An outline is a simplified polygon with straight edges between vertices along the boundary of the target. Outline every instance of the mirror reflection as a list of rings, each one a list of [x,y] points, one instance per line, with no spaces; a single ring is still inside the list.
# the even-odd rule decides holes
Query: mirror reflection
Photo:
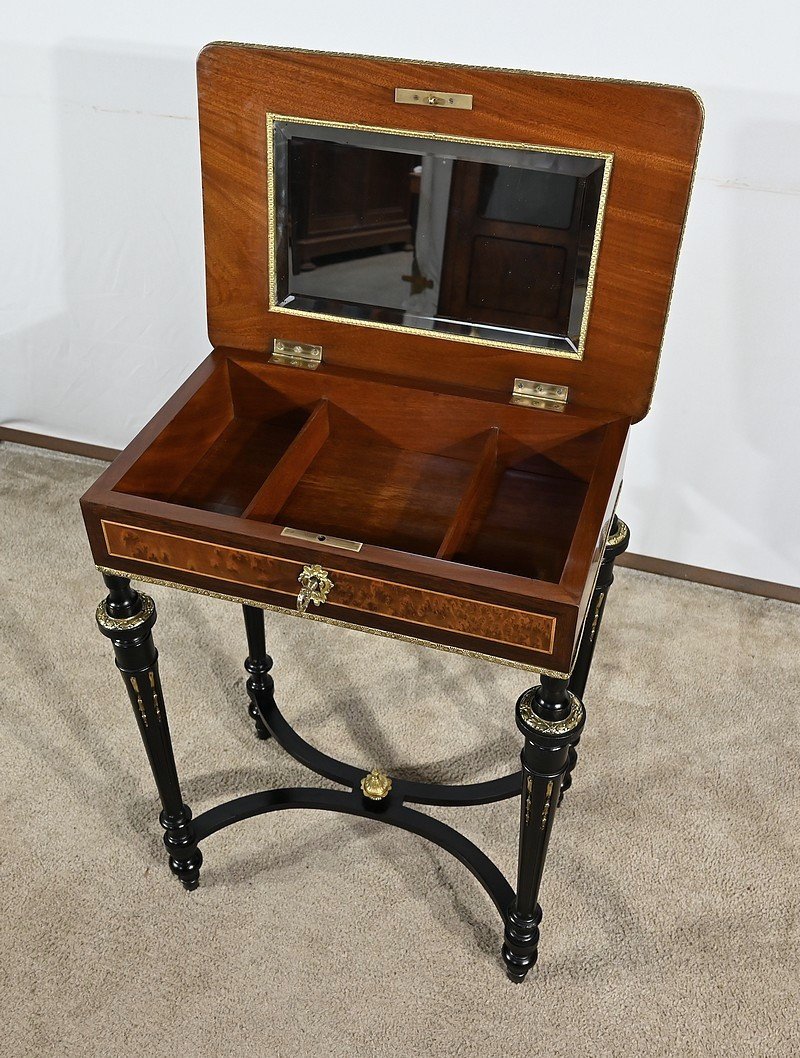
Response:
[[[591,290],[591,264],[597,244],[611,157],[562,152],[275,119],[271,120],[274,224],[273,302],[276,307],[363,322],[410,328],[568,356],[579,356]]]

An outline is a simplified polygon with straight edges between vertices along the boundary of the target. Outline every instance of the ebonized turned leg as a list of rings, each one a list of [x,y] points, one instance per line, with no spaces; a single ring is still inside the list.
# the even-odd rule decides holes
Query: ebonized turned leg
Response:
[[[537,960],[541,909],[538,904],[538,896],[559,793],[567,766],[569,749],[579,736],[585,721],[585,712],[581,701],[568,689],[566,681],[542,675],[540,685],[524,692],[516,704],[516,721],[525,739],[522,754],[522,788],[518,871],[516,896],[506,916],[505,940],[502,951],[509,979],[520,983]]]
[[[628,548],[630,537],[628,526],[614,515],[594,591],[581,637],[576,659],[568,685],[569,689],[578,699],[583,699],[608,594],[614,579],[614,566],[616,559]],[[575,739],[570,747],[567,767],[559,798],[560,805],[565,792],[572,786],[572,775],[578,760],[577,747],[579,739]]]
[[[578,762],[578,753],[577,751],[580,740],[578,738],[569,746],[567,766],[562,783],[558,802],[559,806],[562,804],[565,792],[572,786],[573,778],[573,774]]]
[[[183,802],[176,769],[158,670],[158,654],[152,638],[152,628],[156,620],[155,604],[150,597],[134,590],[127,578],[103,575],[109,594],[98,606],[96,616],[100,632],[111,640],[115,652],[116,664],[122,675],[134,712],[162,805],[160,818],[171,869],[188,891],[198,887],[202,855],[197,845],[190,809]]]
[[[274,660],[266,653],[265,636],[265,621],[263,608],[243,604],[243,611],[248,647],[248,656],[243,665],[249,675],[246,686],[250,701],[248,713],[254,721],[256,737],[266,740],[270,735],[256,706],[257,695],[272,697],[274,692],[274,681],[270,674]]]

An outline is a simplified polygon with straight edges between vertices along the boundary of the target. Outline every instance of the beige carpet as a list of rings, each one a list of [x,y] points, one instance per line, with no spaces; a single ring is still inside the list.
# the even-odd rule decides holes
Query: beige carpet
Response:
[[[587,700],[589,719],[574,787],[557,821],[543,888],[544,921],[539,965],[522,987],[507,983],[499,959],[500,921],[479,885],[458,863],[421,839],[367,821],[314,812],[279,813],[240,824],[207,840],[201,890],[187,895],[169,873],[160,843],[156,800],[124,689],[92,617],[103,586],[92,565],[76,503],[101,464],[8,445],[0,445],[2,601],[0,780],[4,813],[0,875],[2,1028],[0,1055],[17,1056],[348,1056],[530,1056],[785,1056],[800,1054],[798,928],[798,733],[800,609],[784,604],[622,570],[618,575]],[[278,693],[287,715],[319,746],[365,766],[379,764],[398,774],[454,781],[492,777],[514,765],[520,742],[513,723],[513,700],[531,680],[523,673],[309,622],[267,615]],[[246,718],[241,617],[237,606],[154,587],[165,692],[186,799],[198,811],[232,795],[308,779],[274,744],[256,742]],[[462,828],[513,874],[518,806],[509,804],[435,812]]]

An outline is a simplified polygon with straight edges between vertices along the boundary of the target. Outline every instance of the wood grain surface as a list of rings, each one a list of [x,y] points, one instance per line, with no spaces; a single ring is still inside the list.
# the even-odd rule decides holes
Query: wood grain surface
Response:
[[[337,585],[323,608],[329,618],[557,672],[569,671],[620,486],[629,426],[649,407],[702,123],[700,101],[685,89],[371,58],[220,44],[205,48],[198,61],[209,328],[214,351],[88,492],[81,503],[96,564],[260,604],[291,608],[303,565],[320,562]],[[267,113],[614,155],[584,359],[579,361],[270,311],[268,292]],[[515,377],[570,386],[569,403],[561,413],[508,403]],[[472,94],[472,111],[403,106],[393,101],[397,86]],[[304,371],[267,362],[275,337],[324,346],[320,369]],[[324,537],[346,537],[364,544],[359,552],[335,550]],[[284,525],[319,535],[309,541],[281,536]]]
[[[372,578],[347,573],[336,568],[334,554],[325,565],[334,582],[330,602],[355,614],[359,611],[423,625],[432,629],[446,629],[500,644],[514,645],[552,657],[557,619],[553,616],[514,610],[417,588],[403,587]],[[283,597],[283,605],[292,608],[299,592],[298,576],[304,566],[302,562],[275,558],[251,551],[104,520],[102,526],[110,559],[124,565],[131,560],[147,564],[164,572],[171,570],[178,574],[194,574],[212,581],[238,585],[244,591],[266,587]]]
[[[647,411],[654,382],[702,125],[702,106],[693,92],[678,88],[260,47],[214,44],[205,48],[198,59],[198,74],[206,248],[209,333],[213,345],[266,352],[274,335],[324,346],[326,362],[348,368],[369,370],[377,361],[384,373],[438,384],[457,384],[509,394],[515,376],[569,385],[571,401],[640,419]],[[268,311],[267,113],[404,130],[611,153],[614,159],[583,362],[403,333]],[[473,95],[471,111],[395,104],[394,88],[422,86]]]

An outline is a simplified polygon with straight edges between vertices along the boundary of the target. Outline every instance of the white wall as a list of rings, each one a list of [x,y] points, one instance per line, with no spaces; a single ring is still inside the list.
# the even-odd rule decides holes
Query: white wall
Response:
[[[482,2],[320,0],[279,4],[250,0],[121,3],[117,0],[43,0],[4,19],[0,44],[0,211],[3,226],[0,274],[0,423],[108,446],[123,446],[206,353],[194,58],[207,40],[227,39],[638,79],[693,86],[706,101],[706,129],[653,411],[634,431],[621,510],[634,529],[632,551],[792,585],[800,584],[800,511],[795,464],[800,452],[800,355],[795,338],[800,237],[800,92],[797,49],[800,33],[797,4],[770,0],[754,5],[679,0],[656,7],[637,0],[575,0],[559,5],[506,0]]]

